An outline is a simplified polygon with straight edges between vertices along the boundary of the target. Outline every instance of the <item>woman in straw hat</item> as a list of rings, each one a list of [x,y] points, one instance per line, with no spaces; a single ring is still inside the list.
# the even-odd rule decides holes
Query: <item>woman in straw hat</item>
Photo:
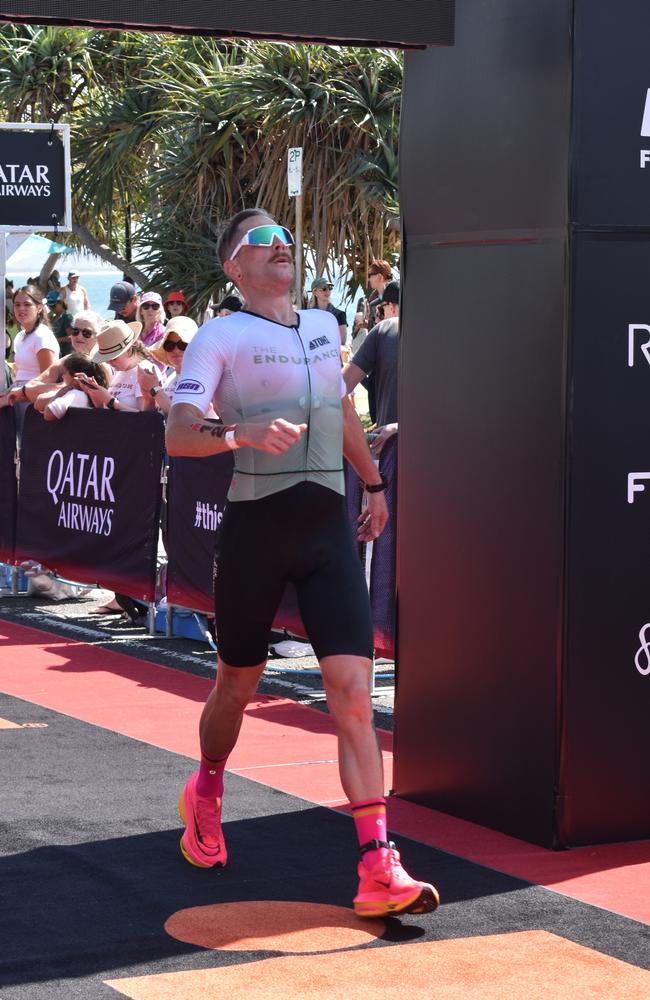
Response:
[[[157,374],[150,353],[138,339],[141,329],[141,323],[128,323],[118,319],[105,324],[98,336],[98,348],[96,360],[109,363],[114,372],[109,390],[98,385],[91,380],[81,386],[89,396],[94,406],[121,411],[136,412],[153,409],[155,404],[151,395],[142,388],[140,380],[144,372],[152,372]]]
[[[75,380],[76,387],[83,389],[95,407],[103,407],[117,411],[138,412],[154,408],[154,399],[141,388],[140,381],[143,372],[156,372],[155,366],[150,359],[150,354],[138,338],[142,328],[140,323],[129,323],[116,319],[105,324],[98,335],[98,350],[94,360],[110,364],[113,374],[110,389],[100,386],[95,379]],[[122,614],[122,608],[113,595],[103,604],[90,610],[91,614],[103,615]]]

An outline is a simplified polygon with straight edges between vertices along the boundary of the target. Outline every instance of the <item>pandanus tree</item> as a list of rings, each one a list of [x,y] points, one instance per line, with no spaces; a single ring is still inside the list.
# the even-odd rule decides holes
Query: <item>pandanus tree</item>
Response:
[[[401,55],[387,51],[140,34],[13,26],[0,29],[0,102],[8,119],[30,121],[61,120],[70,122],[73,139],[73,209],[76,241],[111,261],[142,284],[183,288],[195,306],[206,304],[225,284],[213,247],[222,220],[242,208],[260,205],[291,226],[295,223],[296,203],[287,197],[286,150],[293,145],[304,148],[303,234],[305,247],[321,273],[335,262],[351,275],[351,287],[363,280],[371,256],[394,256],[397,251],[397,144],[402,73]]]

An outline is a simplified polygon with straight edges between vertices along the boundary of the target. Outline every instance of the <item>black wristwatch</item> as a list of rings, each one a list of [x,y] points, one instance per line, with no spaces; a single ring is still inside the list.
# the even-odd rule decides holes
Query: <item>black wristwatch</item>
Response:
[[[155,387],[150,388],[149,392],[151,397],[155,398],[160,388],[160,386],[153,386]]]
[[[117,401],[116,397],[112,397],[107,401],[106,406],[109,409],[114,409]]]
[[[377,493],[385,491],[387,487],[388,483],[385,476],[381,473],[381,482],[377,484],[371,485],[365,484],[365,491],[368,493]]]

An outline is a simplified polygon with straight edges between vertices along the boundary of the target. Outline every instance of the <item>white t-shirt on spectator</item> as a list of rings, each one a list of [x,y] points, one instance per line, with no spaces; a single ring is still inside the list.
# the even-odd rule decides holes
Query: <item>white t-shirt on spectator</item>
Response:
[[[65,414],[69,408],[85,408],[91,405],[86,393],[79,389],[71,388],[68,392],[50,401],[47,408],[57,419],[61,419]]]
[[[60,351],[58,342],[52,330],[44,324],[39,324],[31,333],[27,334],[21,329],[14,340],[14,353],[16,369],[15,383],[19,385],[39,376],[41,372],[37,356],[38,352],[44,349],[53,351],[57,360],[59,357]]]
[[[154,371],[155,369],[152,363],[148,361],[142,361],[137,366],[126,371],[118,371],[113,368],[113,376],[110,387],[111,395],[123,404],[134,408],[138,408],[138,401],[144,395],[138,381],[138,369],[142,368],[147,371]]]

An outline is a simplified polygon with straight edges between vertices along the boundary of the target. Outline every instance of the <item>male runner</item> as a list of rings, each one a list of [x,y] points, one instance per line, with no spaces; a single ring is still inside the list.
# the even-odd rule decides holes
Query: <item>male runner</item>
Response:
[[[215,613],[219,656],[216,683],[200,719],[201,765],[180,794],[179,809],[186,826],[180,848],[187,861],[202,868],[226,864],[227,854],[221,826],[223,775],[228,756],[236,743],[246,706],[253,697],[266,663],[270,628],[287,580],[295,582],[301,614],[320,665],[329,709],[336,725],[341,783],[351,803],[360,846],[359,889],[354,901],[355,912],[364,917],[433,910],[440,900],[434,886],[412,879],[401,866],[398,852],[387,838],[382,762],[374,730],[370,686],[372,631],[368,594],[345,508],[342,454],[349,460],[367,486],[368,506],[360,518],[358,538],[367,542],[381,534],[388,517],[381,480],[341,377],[337,320],[325,310],[295,311],[289,296],[294,283],[293,236],[259,208],[234,215],[224,230],[217,249],[225,275],[237,286],[247,308],[204,325],[188,346],[167,427],[167,447],[170,454],[199,457],[236,449],[235,468],[221,527],[215,567]],[[220,425],[203,418],[211,401],[225,423]]]

